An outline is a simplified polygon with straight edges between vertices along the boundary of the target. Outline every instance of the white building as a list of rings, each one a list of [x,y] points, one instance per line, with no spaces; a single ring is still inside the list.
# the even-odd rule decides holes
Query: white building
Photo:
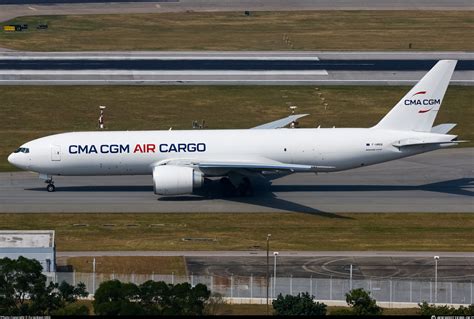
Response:
[[[52,230],[0,230],[0,258],[5,258],[16,259],[20,256],[31,259],[36,259],[41,263],[44,272],[49,273],[56,271],[55,252],[55,232]]]

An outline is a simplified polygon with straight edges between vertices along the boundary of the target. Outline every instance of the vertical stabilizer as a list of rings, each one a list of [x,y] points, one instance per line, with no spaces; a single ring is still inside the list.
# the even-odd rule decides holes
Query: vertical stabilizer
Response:
[[[409,130],[425,132],[430,132],[453,73],[457,62],[456,60],[441,60],[398,102],[395,106],[374,128],[400,130]]]

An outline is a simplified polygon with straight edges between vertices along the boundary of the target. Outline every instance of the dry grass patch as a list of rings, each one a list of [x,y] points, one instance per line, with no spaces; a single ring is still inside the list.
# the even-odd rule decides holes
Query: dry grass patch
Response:
[[[325,215],[298,213],[233,213],[124,214],[0,214],[0,229],[54,229],[56,233],[56,242],[58,251],[164,250],[182,251],[201,250],[265,250],[267,232],[272,234],[271,249],[282,250],[346,251],[350,250],[361,251],[397,250],[404,251],[473,251],[472,230],[474,226],[474,218],[472,214],[440,213],[430,213],[410,214],[406,213],[354,214],[334,214],[329,217]],[[213,241],[186,241],[182,238],[211,238]],[[77,227],[73,224],[87,224],[87,227]],[[112,222],[117,226],[109,227],[104,225]],[[136,224],[136,227],[127,227],[128,224]],[[149,226],[158,224],[163,226]]]
[[[408,50],[410,42],[413,50],[441,50],[472,51],[474,47],[473,41],[465,41],[474,35],[472,26],[474,19],[472,11],[377,11],[329,11],[253,12],[249,18],[241,12],[201,12],[107,15],[34,16],[16,18],[5,23],[27,23],[31,26],[28,31],[13,33],[0,32],[0,46],[22,50],[49,51],[108,50]],[[35,26],[40,23],[48,23],[48,30],[36,30]]]
[[[185,262],[183,257],[157,256],[101,256],[96,258],[96,273],[100,273],[109,274],[113,273],[120,274],[128,274],[132,273],[139,274],[171,274],[173,273],[178,276],[182,276],[186,275],[186,269]],[[93,257],[71,257],[67,258],[60,258],[59,265],[66,265],[71,266],[77,272],[92,272]]]

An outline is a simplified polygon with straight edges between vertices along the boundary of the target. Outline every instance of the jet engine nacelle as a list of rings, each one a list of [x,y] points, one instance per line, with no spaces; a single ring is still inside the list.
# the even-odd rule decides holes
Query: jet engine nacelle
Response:
[[[155,194],[162,195],[175,195],[188,194],[192,193],[194,189],[201,187],[205,178],[202,173],[190,167],[186,167],[167,165],[153,167],[153,185]]]

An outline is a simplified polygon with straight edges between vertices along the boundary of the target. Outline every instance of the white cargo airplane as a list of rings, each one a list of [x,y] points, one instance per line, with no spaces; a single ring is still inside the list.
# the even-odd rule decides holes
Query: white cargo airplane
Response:
[[[245,130],[121,131],[104,132],[100,131],[63,133],[41,138],[25,143],[7,158],[10,163],[22,169],[37,172],[47,183],[47,192],[55,191],[52,176],[57,175],[80,176],[103,175],[152,175],[154,193],[162,195],[189,194],[203,185],[205,177],[219,177],[227,185],[231,184],[244,195],[251,191],[250,178],[254,176],[277,177],[296,172],[335,172],[389,161],[458,144],[457,136],[446,134],[457,124],[443,124],[432,127],[457,61],[453,60],[442,60],[437,63],[394,107],[378,124],[370,128],[343,128],[283,129],[287,125],[308,114],[292,115],[286,118]]]

